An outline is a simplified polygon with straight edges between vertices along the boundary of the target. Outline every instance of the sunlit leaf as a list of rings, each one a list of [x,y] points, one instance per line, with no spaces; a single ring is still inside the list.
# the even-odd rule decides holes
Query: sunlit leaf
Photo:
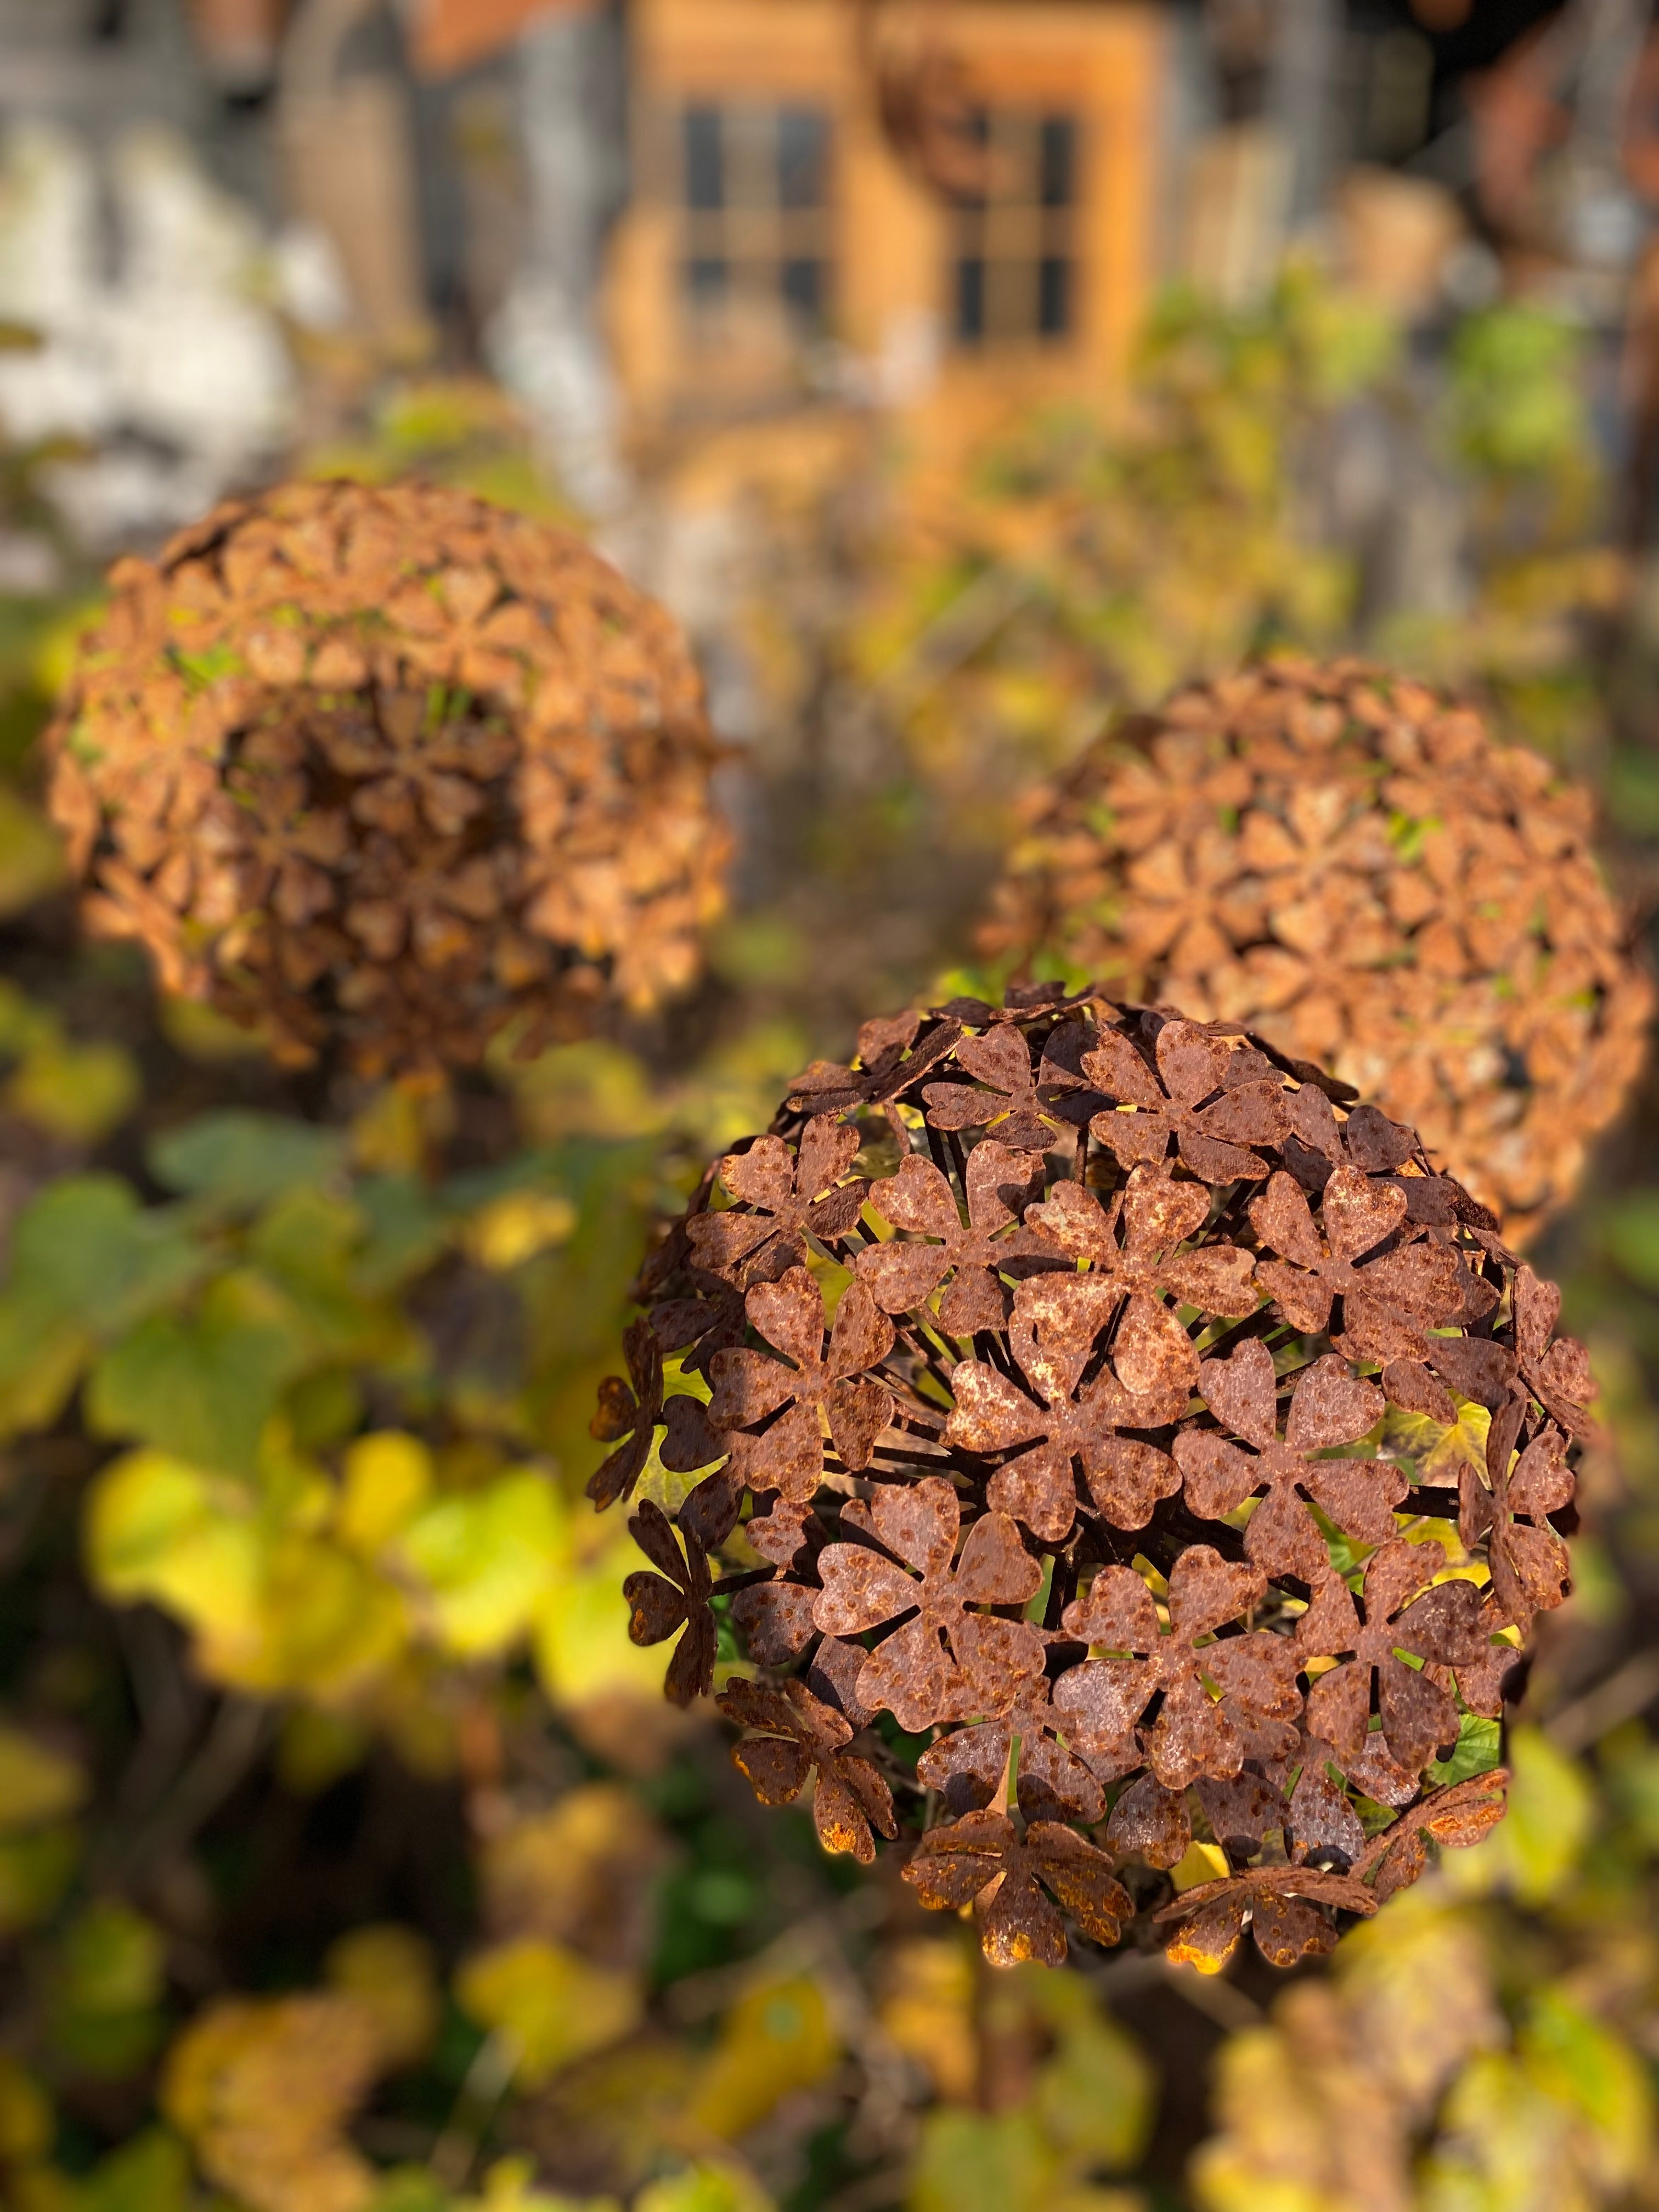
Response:
[[[559,1568],[566,1541],[564,1508],[549,1480],[527,1468],[508,1475],[481,1490],[438,1500],[415,1520],[401,1538],[401,1549],[429,1594],[428,1600],[435,1632],[450,1650],[470,1656],[501,1650],[527,1628]]]
[[[343,1458],[340,1501],[335,1526],[341,1541],[355,1551],[368,1556],[389,1541],[415,1517],[431,1493],[434,1480],[431,1454],[417,1437],[386,1430],[360,1437],[349,1447]]]
[[[575,2060],[629,2034],[641,2016],[641,1993],[634,1977],[594,1966],[566,1947],[529,1936],[496,1946],[465,1961],[455,1979],[455,1995],[463,2009],[481,2024],[509,2037],[519,2079],[532,2087]]]
[[[742,1996],[722,2021],[720,2036],[686,2109],[690,2124],[716,2137],[736,2140],[763,2120],[786,2095],[813,2085],[836,2069],[842,2050],[822,1991],[811,1978],[798,1977],[760,1984]]]

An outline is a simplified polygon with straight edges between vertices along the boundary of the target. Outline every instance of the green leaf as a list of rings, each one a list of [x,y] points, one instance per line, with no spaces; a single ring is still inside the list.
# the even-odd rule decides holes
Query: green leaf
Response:
[[[145,2063],[161,2039],[164,2027],[156,2008],[163,1993],[165,1944],[158,1929],[130,1906],[114,1898],[95,1900],[71,1923],[60,1942],[48,1990],[52,2045],[82,2072],[111,2080],[124,2077]]]
[[[733,2162],[728,2165],[707,2160],[649,2183],[635,2201],[634,2212],[772,2212],[771,2202],[747,2169]],[[487,2199],[479,2212],[493,2212]]]
[[[422,1182],[413,1176],[382,1176],[365,1178],[355,1188],[356,1203],[367,1224],[367,1235],[356,1253],[352,1272],[355,1283],[368,1295],[385,1295],[435,1260],[448,1242],[447,1223]]]
[[[1047,2138],[1081,2172],[1103,2168],[1116,2172],[1133,2166],[1145,2146],[1155,2113],[1155,2076],[1136,2043],[1100,2005],[1085,1984],[1044,1974],[1065,1996],[1056,2004],[1050,1991],[1031,1976],[1034,1995],[1060,2027],[1054,2053],[1038,2072],[1033,2102]]]
[[[157,1316],[143,1323],[98,1362],[87,1390],[88,1425],[99,1435],[149,1443],[201,1468],[235,1474],[254,1473],[261,1431],[284,1383],[301,1371],[313,1354],[313,1339],[286,1300],[258,1276],[239,1271],[210,1285],[193,1320]]]
[[[208,1200],[233,1211],[252,1211],[298,1186],[319,1184],[341,1169],[346,1154],[344,1135],[276,1115],[245,1109],[228,1109],[210,1114],[155,1138],[148,1150],[149,1164],[159,1181],[170,1189]]]
[[[1559,1987],[1542,1990],[1534,1996],[1517,2042],[1522,2062],[1540,2091],[1577,2113],[1593,2133],[1597,2177],[1607,2187],[1629,2184],[1648,2169],[1654,2138],[1654,2094],[1644,2063],[1615,2033],[1588,2014]]]
[[[1659,1289],[1659,1191],[1649,1189],[1621,1193],[1617,1206],[1607,1213],[1604,1228],[1607,1248],[1615,1262],[1632,1281],[1645,1290]]]
[[[74,2212],[187,2212],[194,2199],[189,2154],[181,2142],[167,2130],[149,2128],[108,2155],[81,2185]]]
[[[201,1274],[208,1258],[191,1240],[185,1224],[170,1210],[144,1210],[132,1188],[115,1176],[102,1174],[65,1178],[40,1194],[20,1214],[14,1236],[10,1287],[17,1300],[31,1302],[43,1315],[70,1319],[100,1334],[112,1334],[182,1295]]]
[[[1024,2111],[991,2114],[946,2106],[932,2108],[924,2116],[906,2200],[907,2212],[1048,2212],[1057,2189],[1056,2160],[1034,2114]]]
[[[1466,1712],[1462,1717],[1457,1743],[1449,1759],[1433,1762],[1427,1771],[1433,1785],[1446,1786],[1490,1771],[1499,1764],[1501,1729],[1499,1721]]]

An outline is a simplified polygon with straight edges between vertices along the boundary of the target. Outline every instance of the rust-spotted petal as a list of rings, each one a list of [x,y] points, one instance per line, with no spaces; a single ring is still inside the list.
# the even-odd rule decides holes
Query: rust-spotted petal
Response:
[[[1227,1358],[1203,1362],[1198,1378],[1199,1393],[1219,1420],[1237,1436],[1262,1449],[1273,1444],[1277,1433],[1277,1382],[1272,1353],[1258,1339],[1250,1339]]]
[[[834,1636],[854,1636],[878,1626],[916,1606],[921,1593],[917,1583],[897,1566],[866,1547],[832,1543],[822,1551],[817,1564],[823,1588],[814,1604],[814,1620],[819,1630]]]

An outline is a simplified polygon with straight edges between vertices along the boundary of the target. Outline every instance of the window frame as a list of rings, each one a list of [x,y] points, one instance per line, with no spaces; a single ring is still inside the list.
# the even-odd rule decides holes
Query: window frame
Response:
[[[950,342],[955,352],[969,360],[1018,349],[1049,354],[1078,345],[1084,333],[1080,279],[1085,258],[1089,116],[1082,100],[1068,106],[1054,96],[1000,100],[983,91],[974,101],[990,181],[984,194],[958,194],[950,206],[946,296]],[[1064,126],[1065,192],[1061,198],[1047,197],[1048,135]],[[1015,192],[996,188],[999,165],[1018,179]]]
[[[775,318],[789,349],[797,354],[827,334],[836,283],[837,117],[832,103],[784,94],[684,93],[669,107],[668,198],[675,228],[672,261],[682,326],[697,351],[724,348],[744,311]],[[786,135],[791,118],[809,118],[818,143],[804,159],[817,170],[815,198],[791,199]],[[701,204],[693,203],[695,118],[716,118],[717,197]],[[695,270],[706,270],[701,301]]]

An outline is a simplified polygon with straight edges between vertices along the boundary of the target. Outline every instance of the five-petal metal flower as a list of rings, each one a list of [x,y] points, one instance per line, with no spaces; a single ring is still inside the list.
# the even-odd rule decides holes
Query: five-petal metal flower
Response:
[[[897,1173],[870,1190],[870,1208],[897,1230],[939,1240],[936,1243],[884,1242],[866,1247],[855,1258],[856,1273],[884,1311],[897,1315],[920,1308],[951,1274],[938,1309],[940,1327],[958,1339],[1005,1326],[1008,1301],[999,1273],[1018,1259],[1053,1257],[1040,1239],[1018,1227],[1019,1212],[1042,1187],[1042,1156],[1015,1151],[988,1137],[969,1152],[964,1178],[969,1224],[964,1229],[950,1183],[934,1164],[913,1153],[904,1159]]]
[[[915,1613],[878,1645],[858,1676],[858,1695],[866,1707],[890,1709],[905,1730],[915,1733],[937,1723],[1005,1709],[1020,1677],[1042,1674],[1044,1646],[1036,1629],[978,1608],[1024,1604],[1040,1588],[1042,1569],[1022,1545],[1016,1523],[1003,1513],[988,1511],[970,1526],[959,1560],[951,1565],[961,1518],[957,1495],[943,1478],[929,1476],[907,1488],[882,1487],[869,1507],[869,1530],[893,1559],[864,1545],[829,1544],[818,1558],[823,1589],[814,1610],[817,1626],[831,1637],[859,1636]]]
[[[892,1322],[878,1310],[866,1287],[855,1280],[843,1291],[825,1347],[824,1305],[818,1285],[805,1268],[792,1267],[775,1283],[757,1283],[745,1296],[748,1320],[793,1365],[749,1347],[722,1349],[709,1362],[713,1389],[708,1416],[715,1428],[730,1431],[731,1465],[756,1491],[777,1490],[788,1500],[810,1500],[823,1479],[823,1426],[845,1468],[854,1470],[868,1466],[876,1442],[892,1418],[892,1397],[881,1383],[862,1378],[884,1358],[895,1341]],[[781,1407],[788,1409],[757,1436],[746,1431]]]
[[[939,1790],[954,1811],[1002,1803],[1012,1758],[1017,1802],[1035,1817],[1095,1822],[1103,1815],[1104,1802],[1099,1783],[1091,1771],[1060,1740],[1061,1723],[1050,1702],[1050,1686],[1045,1676],[1018,1676],[1012,1699],[1005,1711],[940,1735],[918,1759],[917,1777],[927,1788]]]
[[[931,1082],[923,1089],[930,1126],[945,1132],[988,1127],[996,1139],[1012,1150],[1042,1152],[1054,1145],[1062,1132],[1038,1096],[1030,1048],[1018,1028],[1004,1024],[980,1035],[964,1036],[956,1048],[956,1063],[975,1083]]]
[[[1259,1263],[1258,1276],[1290,1326],[1309,1334],[1326,1329],[1336,1296],[1343,1298],[1346,1344],[1356,1357],[1386,1361],[1421,1357],[1430,1349],[1425,1334],[1457,1310],[1462,1297],[1457,1254],[1443,1243],[1413,1243],[1358,1264],[1407,1223],[1407,1198],[1398,1184],[1373,1181],[1359,1168],[1346,1163],[1333,1170],[1321,1198],[1322,1236],[1299,1182],[1283,1170],[1272,1176],[1266,1191],[1249,1208],[1249,1218],[1264,1247],[1281,1257]]]
[[[843,1236],[857,1218],[867,1186],[860,1180],[842,1183],[860,1147],[859,1132],[829,1115],[818,1115],[806,1123],[795,1153],[777,1136],[762,1135],[745,1152],[726,1155],[720,1163],[720,1181],[742,1207],[697,1214],[686,1226],[696,1263],[712,1273],[730,1277],[742,1270],[781,1272],[769,1262],[786,1250],[794,1265],[805,1265],[805,1232],[823,1239]]]
[[[981,1946],[991,1964],[1008,1967],[1034,1959],[1055,1966],[1064,1961],[1067,1948],[1064,1924],[1051,1897],[1097,1942],[1112,1946],[1134,1909],[1129,1895],[1115,1876],[1112,1859],[1068,1826],[1036,1820],[1022,1834],[1008,1814],[988,1807],[928,1832],[902,1871],[926,1906],[959,1911],[971,1904],[980,1924]]]
[[[1118,1655],[1089,1659],[1060,1677],[1053,1699],[1073,1743],[1105,1779],[1129,1771],[1145,1759],[1164,1787],[1182,1790],[1201,1775],[1224,1777],[1237,1773],[1244,1758],[1240,1733],[1206,1685],[1212,1681],[1223,1692],[1238,1684],[1254,1705],[1295,1707],[1295,1648],[1288,1639],[1259,1633],[1207,1643],[1202,1640],[1237,1619],[1267,1592],[1267,1577],[1251,1565],[1226,1561],[1210,1547],[1194,1546],[1178,1557],[1169,1575],[1169,1630],[1161,1629],[1156,1603],[1146,1581],[1130,1568],[1107,1566],[1062,1617],[1066,1631],[1080,1640]],[[1139,1725],[1154,1696],[1161,1692],[1158,1712],[1150,1726]]]
[[[1312,1584],[1329,1567],[1326,1540],[1304,1502],[1310,1498],[1344,1533],[1373,1545],[1394,1534],[1393,1510],[1409,1488],[1405,1472],[1392,1460],[1317,1457],[1322,1451],[1359,1441],[1382,1419],[1384,1395],[1373,1383],[1354,1378],[1346,1362],[1334,1353],[1323,1356],[1302,1370],[1296,1379],[1281,1442],[1277,1427],[1277,1382],[1273,1355],[1259,1340],[1249,1340],[1227,1358],[1204,1362],[1199,1377],[1200,1395],[1226,1430],[1254,1449],[1248,1452],[1219,1431],[1188,1427],[1175,1439],[1186,1502],[1200,1518],[1218,1519],[1266,1487],[1245,1530],[1245,1553],[1268,1574],[1288,1574]]]
[[[1143,1527],[1157,1501],[1178,1487],[1179,1474],[1167,1452],[1121,1431],[1155,1428],[1184,1413],[1188,1396],[1178,1382],[1155,1395],[1134,1397],[1104,1368],[1079,1395],[1073,1395],[1099,1336],[1121,1303],[1121,1286],[1111,1279],[1068,1275],[1042,1278],[1019,1285],[1009,1332],[1009,1347],[1042,1402],[1026,1395],[1000,1368],[977,1360],[961,1361],[951,1373],[955,1404],[943,1436],[945,1443],[985,1455],[1028,1445],[991,1476],[988,1504],[1024,1522],[1044,1541],[1060,1541],[1071,1528],[1078,1509],[1073,1459],[1081,1463],[1091,1500],[1112,1525],[1127,1529]]]
[[[663,1364],[661,1350],[649,1321],[637,1319],[626,1330],[623,1346],[631,1382],[615,1376],[603,1377],[599,1389],[599,1407],[589,1425],[589,1433],[598,1441],[617,1444],[586,1483],[586,1494],[600,1510],[630,1495],[649,1458],[657,1423],[663,1418]]]
[[[1585,1346],[1575,1338],[1553,1338],[1561,1308],[1561,1292],[1558,1285],[1540,1279],[1524,1262],[1517,1269],[1513,1295],[1516,1357],[1520,1375],[1546,1411],[1570,1437],[1583,1434],[1593,1425],[1588,1407],[1595,1389]]]
[[[1374,1683],[1383,1741],[1389,1756],[1407,1771],[1421,1768],[1437,1749],[1456,1742],[1460,1720],[1455,1700],[1425,1670],[1408,1666],[1401,1652],[1447,1667],[1476,1656],[1485,1640],[1479,1590],[1461,1578],[1427,1588],[1446,1564],[1444,1548],[1437,1541],[1390,1540],[1366,1562],[1363,1584],[1364,1620],[1342,1578],[1330,1572],[1316,1589],[1296,1636],[1304,1658],[1337,1657],[1343,1662],[1319,1674],[1308,1694],[1308,1727],[1346,1761],[1360,1753],[1370,1729]]]
[[[1516,1456],[1514,1449],[1527,1410],[1523,1401],[1512,1401],[1491,1423],[1486,1443],[1488,1489],[1466,1461],[1460,1470],[1459,1537],[1468,1547],[1486,1539],[1493,1597],[1504,1622],[1527,1629],[1537,1612],[1553,1609],[1563,1601],[1570,1571],[1567,1545],[1548,1523],[1547,1516],[1571,1503],[1575,1482],[1565,1459],[1565,1440],[1553,1425],[1546,1425]]]
[[[1185,1166],[1209,1183],[1266,1176],[1269,1167],[1250,1146],[1279,1140],[1287,1127],[1283,1079],[1260,1054],[1207,1034],[1194,1024],[1178,1019],[1164,1023],[1154,1042],[1156,1073],[1130,1040],[1115,1030],[1103,1030],[1093,1049],[1083,1056],[1084,1073],[1117,1108],[1095,1115],[1090,1132],[1127,1167],[1164,1160],[1172,1137]]]
[[[1189,1965],[1206,1974],[1219,1973],[1235,1952],[1247,1925],[1267,1963],[1283,1968],[1334,1949],[1339,1933],[1328,1908],[1338,1908],[1367,1918],[1376,1912],[1378,1899],[1373,1892],[1355,1877],[1307,1867],[1278,1866],[1251,1870],[1194,1887],[1156,1915],[1158,1922],[1177,1923],[1165,1949],[1173,1963]]]
[[[1370,1842],[1354,1871],[1369,1881],[1379,1904],[1416,1881],[1426,1867],[1430,1841],[1449,1848],[1469,1848],[1490,1833],[1504,1814],[1509,1771],[1499,1767],[1428,1794]]]
[[[649,1647],[684,1630],[670,1660],[665,1692],[672,1702],[687,1705],[710,1689],[718,1637],[710,1603],[713,1586],[704,1548],[689,1528],[677,1540],[673,1526],[659,1507],[647,1498],[629,1524],[633,1539],[660,1572],[635,1571],[625,1578],[622,1592],[630,1611],[629,1636],[635,1644]]]
[[[1199,1354],[1170,1304],[1192,1307],[1202,1314],[1237,1319],[1255,1313],[1258,1303],[1253,1255],[1224,1240],[1183,1249],[1207,1223],[1212,1196],[1207,1184],[1181,1181],[1143,1165],[1134,1168],[1109,1210],[1086,1188],[1072,1181],[1056,1183],[1045,1203],[1027,1208],[1026,1221],[1074,1261],[1086,1265],[1089,1285],[1106,1285],[1128,1302],[1113,1340],[1112,1363],[1124,1388],[1141,1396],[1191,1389],[1197,1380]]]
[[[851,1854],[860,1864],[871,1864],[875,1856],[872,1831],[891,1840],[897,1835],[891,1791],[870,1759],[847,1750],[854,1731],[844,1717],[793,1680],[774,1689],[737,1679],[715,1700],[725,1717],[749,1732],[732,1747],[732,1760],[749,1780],[761,1802],[774,1806],[795,1800],[816,1772],[811,1808],[817,1833],[826,1851]]]

